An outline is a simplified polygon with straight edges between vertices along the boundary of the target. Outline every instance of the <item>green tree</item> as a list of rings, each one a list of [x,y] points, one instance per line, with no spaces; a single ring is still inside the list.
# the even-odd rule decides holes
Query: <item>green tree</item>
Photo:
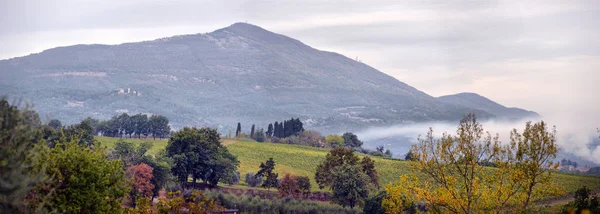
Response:
[[[273,130],[274,132],[273,128],[273,124],[270,123],[268,126],[266,133],[266,137],[269,138],[271,138],[273,135]]]
[[[280,134],[280,127],[278,122],[277,121],[274,123],[273,132],[273,137],[281,138],[279,137],[281,137]]]
[[[242,123],[238,122],[236,130],[236,138],[240,136],[241,132],[241,124]]]
[[[254,139],[255,129],[255,127],[254,123],[251,127],[250,138]]]
[[[133,129],[133,131],[137,136],[138,134],[138,138],[141,138],[141,135],[147,136],[149,132],[149,124],[147,115],[141,114],[137,114],[131,117],[131,121]]]
[[[591,196],[592,191],[584,185],[583,187],[579,189],[575,192],[574,201],[570,202],[563,206],[563,213],[600,213],[600,200],[597,195]]]
[[[6,100],[2,99],[0,102],[0,194],[0,213],[31,213],[40,211],[35,203],[29,208],[26,198],[31,191],[39,183],[45,180],[44,171],[34,166],[34,164],[39,158],[39,154],[35,148],[36,146],[44,143],[40,129],[31,121],[26,121],[27,119],[19,109],[15,106],[10,105]],[[36,195],[40,200],[44,200],[47,194]]]
[[[359,157],[355,155],[351,149],[342,147],[337,147],[330,150],[326,157],[324,161],[318,165],[316,170],[315,179],[320,189],[322,189],[328,186],[331,186],[334,178],[332,174],[335,168],[344,165],[358,165],[359,161]]]
[[[349,148],[358,148],[362,146],[363,142],[359,140],[357,136],[356,135],[352,133],[347,132],[345,133],[342,136],[344,140],[344,146],[348,147]]]
[[[310,178],[307,176],[297,176],[297,180],[299,188],[300,193],[303,198],[305,198],[309,196],[311,187]]]
[[[48,125],[53,128],[53,129],[58,130],[61,128],[62,128],[62,124],[60,120],[56,119],[53,119],[49,121]]]
[[[379,175],[375,168],[375,163],[372,159],[367,156],[365,156],[361,161],[360,165],[361,165],[362,172],[363,172],[368,176],[369,180],[376,188],[380,187],[379,179]]]
[[[170,133],[171,129],[169,125],[169,120],[165,116],[159,115],[153,115],[148,119],[149,131],[152,135],[155,140],[157,136],[161,139],[168,135]]]
[[[110,160],[103,149],[99,148],[93,149],[83,146],[77,144],[78,140],[74,139],[66,144],[58,144],[53,149],[46,148],[42,160],[39,164],[40,168],[45,168],[47,176],[51,178],[49,181],[38,186],[36,194],[50,194],[49,200],[44,204],[47,209],[54,212],[65,213],[117,213],[121,207],[121,202],[125,194],[128,190],[125,181],[125,174],[120,160]]]
[[[199,178],[215,187],[219,180],[234,173],[239,164],[236,158],[228,152],[227,148],[221,144],[218,132],[214,129],[208,128],[184,127],[183,129],[174,133],[169,140],[166,148],[167,156],[173,159],[173,164],[171,171],[178,179],[181,184],[186,183],[191,174],[194,185]]]
[[[277,185],[277,179],[278,175],[277,173],[273,173],[273,171],[275,167],[275,163],[272,158],[268,158],[270,159],[265,162],[267,163],[261,163],[259,167],[260,168],[256,175],[254,176],[259,177],[265,177],[265,179],[262,184],[262,187],[265,188],[269,189],[272,187],[276,187]]]
[[[369,193],[368,186],[369,178],[361,170],[359,166],[346,164],[336,167],[333,171],[332,176],[333,180],[331,185],[332,193],[333,191],[332,201],[344,207],[349,206],[353,208],[358,205],[362,205],[365,199],[368,197]]]
[[[325,142],[331,147],[334,148],[339,146],[343,146],[344,142],[344,138],[342,136],[336,135],[329,135],[325,138]]]
[[[92,125],[90,120],[83,120],[78,124],[72,125],[64,129],[64,134],[67,138],[66,141],[70,141],[73,139],[78,139],[78,143],[81,145],[86,146],[91,146],[94,144],[95,140],[93,136],[93,132],[94,128]]]
[[[363,209],[363,213],[376,214],[386,214],[385,210],[382,205],[383,198],[386,197],[387,193],[385,191],[381,191],[377,194],[372,196],[365,200],[365,203]]]
[[[258,129],[256,133],[254,133],[254,139],[258,142],[264,142],[265,140],[265,133],[263,128],[259,128],[261,129]]]
[[[124,135],[130,134],[132,129],[131,124],[130,118],[128,114],[127,113],[123,113],[117,117],[117,122],[119,126],[119,137],[121,137]]]

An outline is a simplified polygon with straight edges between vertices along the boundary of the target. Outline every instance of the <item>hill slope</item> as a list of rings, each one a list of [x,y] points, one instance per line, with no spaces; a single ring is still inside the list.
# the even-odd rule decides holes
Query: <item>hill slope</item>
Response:
[[[366,127],[436,120],[458,120],[468,112],[476,112],[480,118],[493,117],[493,114],[470,107],[445,103],[371,67],[338,54],[314,49],[294,39],[274,33],[250,24],[238,23],[210,33],[178,36],[149,41],[116,45],[79,45],[55,48],[27,56],[0,61],[0,92],[13,98],[22,98],[34,104],[36,109],[44,117],[56,118],[71,124],[89,116],[104,119],[121,112],[138,113],[157,113],[169,117],[174,127],[191,126],[214,126],[224,130],[231,129],[239,120],[244,124],[255,123],[261,126],[273,121],[294,117],[301,117],[307,126],[326,132],[339,131],[353,131]]]
[[[449,95],[438,97],[437,99],[445,103],[463,107],[468,108],[476,109],[490,113],[501,119],[520,119],[528,117],[536,117],[540,116],[537,113],[518,108],[509,108],[495,102],[487,98],[475,93],[458,93],[460,94]]]
[[[260,143],[243,139],[222,139],[223,144],[226,145],[230,152],[237,157],[240,162],[239,170],[242,176],[249,172],[256,173],[261,162],[264,162],[270,158],[273,158],[276,164],[275,171],[281,176],[287,173],[308,176],[311,180],[313,190],[319,190],[314,180],[314,174],[319,163],[324,160],[328,149],[286,144]],[[375,166],[380,174],[380,180],[381,184],[388,184],[397,181],[400,175],[413,173],[408,161],[384,159],[379,157],[371,157],[375,162]],[[573,192],[582,185],[586,185],[592,189],[596,189],[600,188],[600,177],[564,174],[557,173],[554,178],[566,188],[567,192]],[[155,153],[166,147],[167,140],[153,140],[147,139],[155,145],[149,152]],[[118,139],[116,138],[96,137],[97,140],[111,148]],[[136,143],[144,140],[131,139],[122,139]]]

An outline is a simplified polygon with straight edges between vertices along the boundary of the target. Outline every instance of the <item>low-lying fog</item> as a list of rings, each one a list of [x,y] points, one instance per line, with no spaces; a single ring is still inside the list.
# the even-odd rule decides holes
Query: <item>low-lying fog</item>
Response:
[[[455,135],[458,123],[436,122],[425,122],[427,123],[405,124],[386,127],[373,127],[357,133],[360,139],[365,142],[364,147],[372,149],[378,146],[383,145],[386,149],[390,149],[395,156],[403,158],[406,153],[412,144],[416,143],[419,135],[423,136],[427,134],[429,127],[433,128],[434,135],[439,137],[444,132]],[[545,118],[544,120],[548,125],[548,130],[552,131],[552,126],[556,126],[557,136],[557,143],[560,147],[559,158],[567,156],[570,153],[584,160],[600,164],[600,145],[599,134],[597,128],[590,125],[586,126],[575,121],[561,121]],[[498,132],[501,143],[509,143],[511,129],[517,129],[521,134],[525,126],[526,121],[538,122],[541,119],[525,119],[518,121],[500,121],[490,120],[481,122],[485,131],[489,132],[493,136]]]

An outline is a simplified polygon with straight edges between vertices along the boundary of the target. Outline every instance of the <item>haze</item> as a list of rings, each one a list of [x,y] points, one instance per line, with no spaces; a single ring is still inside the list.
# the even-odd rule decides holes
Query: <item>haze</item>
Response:
[[[433,96],[438,96],[468,91],[475,92],[507,106],[516,106],[540,113],[549,124],[556,125],[562,140],[558,143],[567,148],[572,148],[580,155],[600,162],[600,152],[598,148],[588,151],[586,145],[591,137],[597,136],[596,127],[600,127],[600,99],[597,94],[600,77],[600,29],[597,22],[600,18],[600,3],[596,1],[526,1],[471,1],[447,3],[418,1],[397,3],[393,2],[341,1],[228,1],[224,2],[183,0],[175,1],[1,1],[0,7],[0,59],[22,56],[57,46],[98,43],[109,44],[147,40],[175,35],[207,32],[238,22],[248,22],[300,40],[318,49],[337,52],[361,61]],[[506,130],[524,127],[522,123]]]

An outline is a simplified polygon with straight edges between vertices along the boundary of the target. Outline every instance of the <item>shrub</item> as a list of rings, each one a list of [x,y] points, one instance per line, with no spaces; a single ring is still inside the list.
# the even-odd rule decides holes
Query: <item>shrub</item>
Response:
[[[237,171],[230,176],[231,178],[227,181],[228,185],[232,185],[239,184],[240,180],[240,173],[241,172]]]
[[[262,184],[263,178],[261,177],[256,177],[254,173],[247,173],[245,177],[245,182],[251,187],[255,187],[261,184]]]
[[[212,191],[208,191],[204,194],[208,197],[220,202],[223,207],[234,209],[238,209],[240,213],[361,213],[359,209],[344,208],[338,205],[328,204],[304,200],[299,200],[289,197],[277,199],[262,199],[257,196],[249,196],[245,195],[239,196],[238,195]]]

